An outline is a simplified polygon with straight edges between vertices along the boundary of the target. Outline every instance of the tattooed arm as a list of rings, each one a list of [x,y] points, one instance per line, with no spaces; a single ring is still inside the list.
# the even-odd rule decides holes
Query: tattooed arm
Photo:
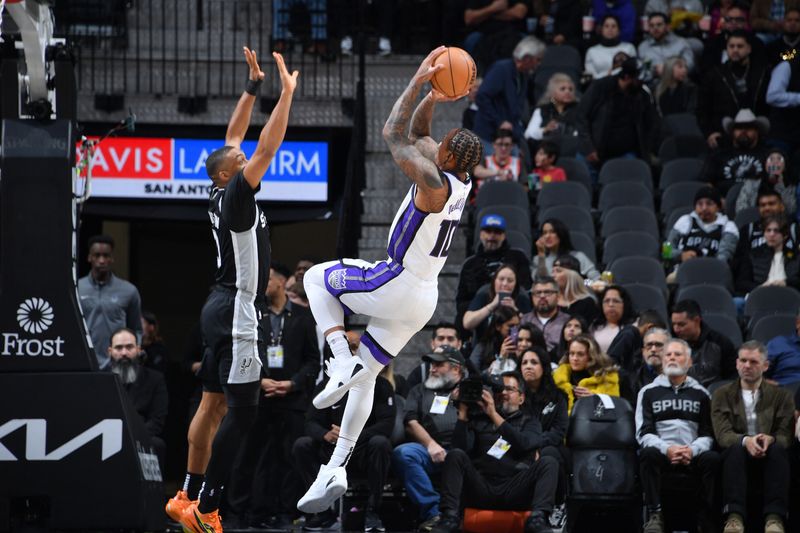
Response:
[[[433,59],[443,51],[445,47],[439,47],[431,52],[422,63],[410,83],[395,104],[383,130],[383,136],[396,162],[407,176],[416,184],[421,192],[441,191],[442,198],[446,198],[446,188],[439,174],[439,170],[434,162],[425,152],[430,152],[430,148],[423,148],[423,153],[410,138],[415,134],[413,126],[411,134],[406,134],[413,108],[423,84],[433,76],[440,66],[433,66]],[[424,103],[427,98],[420,105],[421,111],[415,114],[421,117],[414,122],[422,122],[427,117],[427,128],[415,124],[416,129],[430,129],[430,118],[432,114],[433,102]]]
[[[425,157],[435,162],[438,149],[438,144],[431,136],[431,125],[434,106],[438,99],[433,89],[429,94],[424,97],[417,107],[412,116],[409,139],[420,152]]]

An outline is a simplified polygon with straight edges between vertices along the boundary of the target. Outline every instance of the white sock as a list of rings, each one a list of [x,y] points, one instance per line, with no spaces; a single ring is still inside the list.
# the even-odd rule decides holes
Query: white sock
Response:
[[[328,468],[346,466],[361,432],[372,410],[375,384],[375,377],[353,387],[349,390],[347,403],[344,410],[339,436],[331,458],[327,465]]]
[[[343,330],[338,330],[330,333],[326,336],[326,340],[335,358],[348,358],[352,356],[347,338]]]

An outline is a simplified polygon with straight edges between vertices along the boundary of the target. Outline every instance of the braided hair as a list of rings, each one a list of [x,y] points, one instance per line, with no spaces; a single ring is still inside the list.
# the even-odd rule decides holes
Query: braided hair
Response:
[[[476,134],[469,130],[464,128],[458,128],[450,139],[447,148],[453,155],[456,160],[456,172],[466,172],[471,173],[475,167],[481,162],[483,153],[483,146],[481,140]]]

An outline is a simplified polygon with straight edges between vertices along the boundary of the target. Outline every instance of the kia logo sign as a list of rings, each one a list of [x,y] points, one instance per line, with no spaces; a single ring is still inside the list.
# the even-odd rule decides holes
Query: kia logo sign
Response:
[[[21,303],[17,311],[17,320],[20,326],[26,333],[37,334],[45,332],[53,323],[54,315],[51,305],[42,298],[35,297],[27,299]]]
[[[25,461],[60,461],[93,440],[99,437],[101,441],[101,461],[104,461],[120,452],[122,448],[122,439],[123,421],[119,419],[104,419],[48,453],[46,449],[47,435],[47,419],[12,419],[0,426],[0,461],[20,461],[2,442],[3,438],[23,427],[26,427],[25,446]]]

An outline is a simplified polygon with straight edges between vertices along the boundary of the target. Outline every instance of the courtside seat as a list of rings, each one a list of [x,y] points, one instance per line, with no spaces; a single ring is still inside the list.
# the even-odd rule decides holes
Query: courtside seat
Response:
[[[465,508],[462,529],[465,533],[492,533],[505,532],[514,533],[523,531],[525,522],[532,512],[528,511],[488,510],[483,509]]]

